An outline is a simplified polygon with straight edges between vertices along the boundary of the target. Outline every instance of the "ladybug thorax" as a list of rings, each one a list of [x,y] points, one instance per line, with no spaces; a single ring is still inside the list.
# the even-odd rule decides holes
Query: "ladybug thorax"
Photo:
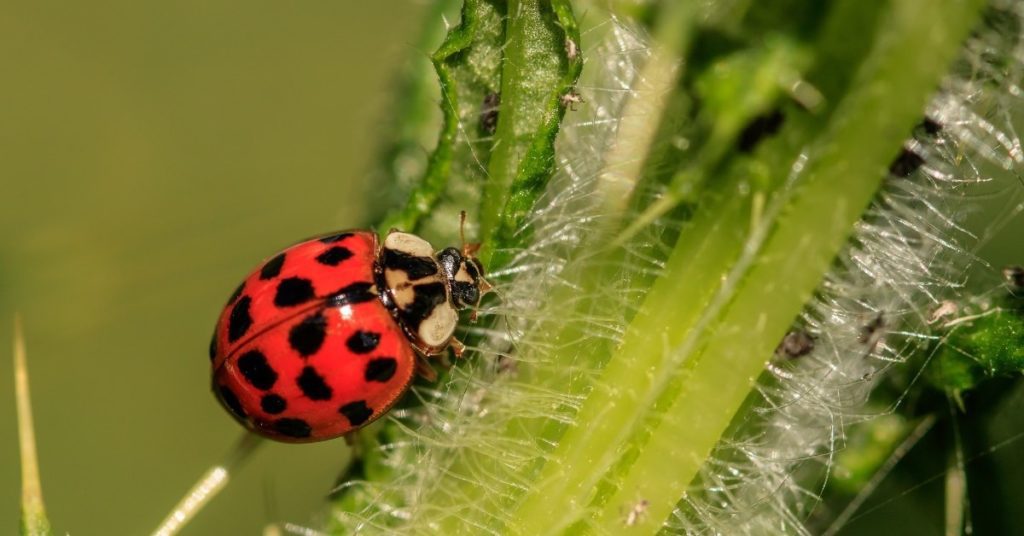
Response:
[[[429,355],[441,353],[450,341],[459,322],[458,310],[470,306],[475,306],[479,301],[478,277],[472,277],[478,265],[462,256],[457,249],[451,248],[438,252],[425,240],[413,234],[392,231],[385,238],[377,260],[376,272],[384,303],[390,308],[415,348],[423,354]]]

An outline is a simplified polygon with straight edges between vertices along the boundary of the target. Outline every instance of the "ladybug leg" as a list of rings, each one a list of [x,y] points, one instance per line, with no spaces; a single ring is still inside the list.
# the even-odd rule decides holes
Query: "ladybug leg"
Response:
[[[437,373],[425,359],[421,358],[417,358],[415,361],[415,372],[429,382],[435,382],[437,379]]]
[[[453,338],[450,341],[449,346],[456,359],[461,359],[465,351],[466,347],[462,342],[457,339]]]

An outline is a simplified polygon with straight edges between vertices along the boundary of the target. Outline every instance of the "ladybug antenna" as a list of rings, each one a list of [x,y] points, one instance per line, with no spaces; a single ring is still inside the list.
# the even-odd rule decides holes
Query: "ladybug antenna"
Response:
[[[466,250],[465,229],[467,214],[465,210],[460,210],[460,225],[459,230],[461,245],[464,252]]]
[[[460,228],[461,252],[464,257],[475,257],[480,248],[481,244],[479,243],[467,243],[465,236],[465,227],[467,216],[466,210],[462,210],[460,213]]]

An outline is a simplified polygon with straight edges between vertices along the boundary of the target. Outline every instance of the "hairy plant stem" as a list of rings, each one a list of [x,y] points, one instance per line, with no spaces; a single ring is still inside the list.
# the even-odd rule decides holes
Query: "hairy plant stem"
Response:
[[[916,0],[894,2],[852,89],[838,107],[823,136],[809,149],[807,162],[799,162],[792,180],[763,204],[751,198],[745,218],[754,226],[740,259],[716,255],[717,244],[709,240],[695,252],[685,234],[611,360],[577,416],[581,425],[569,429],[550,456],[519,509],[511,515],[520,534],[555,534],[579,521],[581,528],[613,533],[624,530],[622,514],[638,501],[646,501],[646,513],[628,528],[633,534],[654,533],[667,518],[748,394],[778,341],[813,292],[880,184],[887,164],[910,131],[984,4],[979,1],[944,0],[939,3]],[[690,279],[689,274],[710,276],[724,280],[710,302],[691,299],[706,278]],[[639,443],[634,459],[619,463],[621,454],[629,449]],[[610,494],[594,496],[601,481],[610,482]],[[931,61],[918,61],[917,51],[923,48],[932,52]],[[710,221],[711,230],[726,222]]]

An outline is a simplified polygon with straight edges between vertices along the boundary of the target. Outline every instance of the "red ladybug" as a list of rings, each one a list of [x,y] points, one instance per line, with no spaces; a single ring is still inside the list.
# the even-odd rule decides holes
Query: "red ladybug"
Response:
[[[384,415],[410,385],[415,369],[430,377],[432,369],[417,364],[417,356],[436,356],[450,346],[459,356],[463,346],[453,338],[460,309],[478,306],[481,296],[490,289],[472,246],[435,251],[427,241],[408,233],[391,231],[380,245],[376,233],[365,230],[334,234],[302,242],[280,252],[250,274],[232,295],[219,318],[210,347],[214,392],[226,409],[244,426],[261,435],[286,442],[307,442],[331,439],[353,431]]]

